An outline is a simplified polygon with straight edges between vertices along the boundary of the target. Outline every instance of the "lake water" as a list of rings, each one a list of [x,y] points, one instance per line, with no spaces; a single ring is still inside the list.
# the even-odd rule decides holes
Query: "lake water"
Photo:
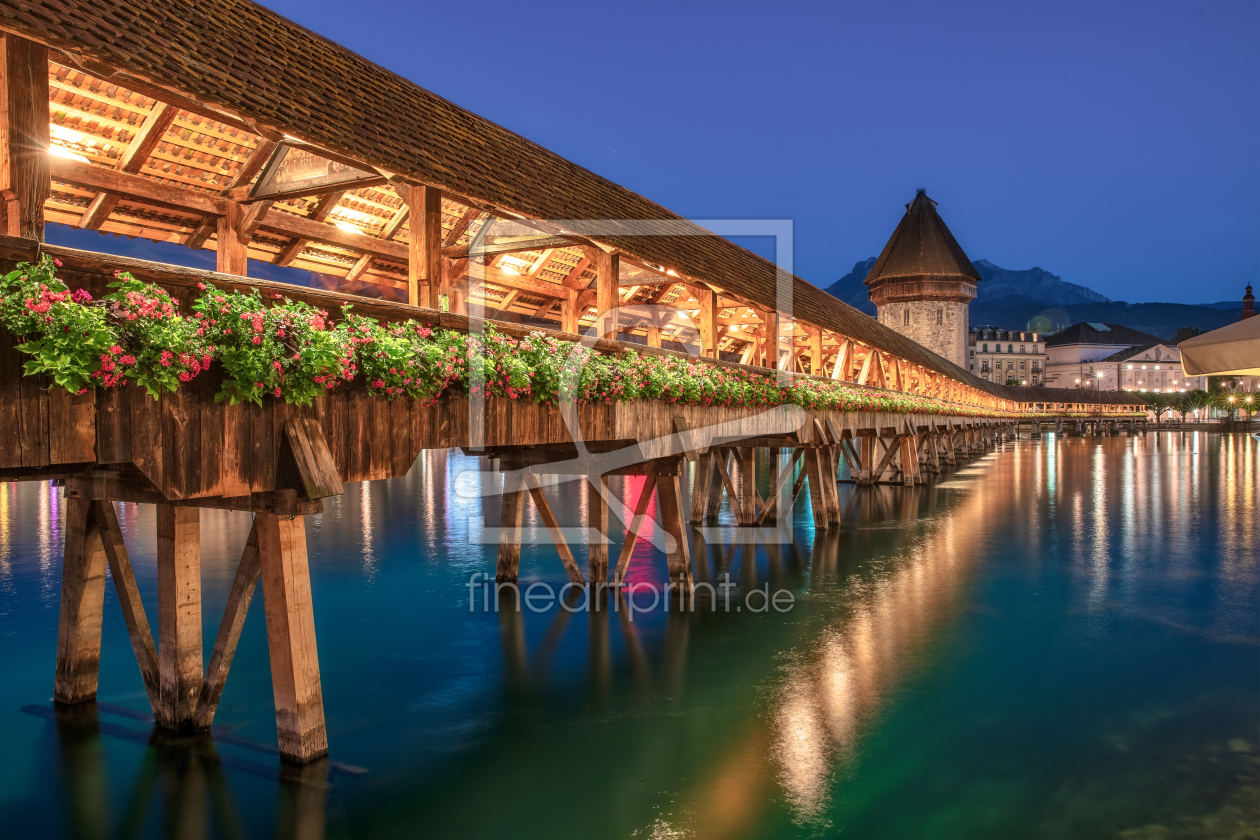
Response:
[[[145,723],[147,702],[112,586],[108,589],[98,708],[54,720],[50,701],[56,645],[63,511],[60,491],[46,483],[0,484],[0,837],[152,837],[723,838],[1260,838],[1260,446],[1245,436],[1161,432],[1134,437],[1044,439],[1007,444],[925,488],[840,486],[844,525],[837,533],[815,535],[799,499],[792,545],[739,547],[692,535],[698,579],[733,581],[729,609],[677,612],[484,611],[469,577],[495,569],[484,526],[497,524],[497,505],[476,493],[476,461],[456,453],[427,452],[406,478],[348,487],[307,525],[331,765],[288,770],[264,749],[276,739],[260,592],[249,615],[211,739],[164,738]],[[202,514],[204,637],[211,644],[250,524],[249,514],[206,512]],[[154,510],[127,505],[119,512],[151,621],[156,621]],[[526,546],[520,580],[560,587],[567,579],[553,546]],[[563,526],[582,522],[585,494],[578,483],[548,491]],[[641,542],[629,578],[644,584],[666,579],[663,554]],[[757,611],[755,590],[792,593],[790,609]],[[643,479],[627,479],[612,489],[628,496]],[[547,533],[530,507],[531,535]]]

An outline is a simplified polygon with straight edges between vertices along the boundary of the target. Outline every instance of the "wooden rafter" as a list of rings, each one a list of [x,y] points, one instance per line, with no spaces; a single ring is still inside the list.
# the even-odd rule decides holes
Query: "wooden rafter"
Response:
[[[131,174],[138,174],[175,118],[177,108],[158,102],[140,127],[134,134],[115,166],[116,171]],[[98,193],[80,219],[79,228],[98,230],[115,209],[120,199],[119,195],[103,191]]]

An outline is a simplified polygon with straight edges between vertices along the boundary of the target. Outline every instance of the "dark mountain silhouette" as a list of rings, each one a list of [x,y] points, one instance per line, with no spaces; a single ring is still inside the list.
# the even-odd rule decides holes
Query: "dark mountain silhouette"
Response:
[[[1052,332],[1082,321],[1119,323],[1156,336],[1169,337],[1181,326],[1190,326],[1204,331],[1215,329],[1237,320],[1241,312],[1241,302],[1198,305],[1113,301],[1087,287],[1067,282],[1038,267],[1022,270],[1009,270],[983,259],[972,262],[983,279],[977,286],[978,297],[971,303],[969,320],[972,325],[990,325],[1013,329],[1035,329],[1041,332]],[[875,306],[870,302],[864,280],[877,258],[873,257],[855,264],[852,270],[824,291],[872,316],[876,314]]]

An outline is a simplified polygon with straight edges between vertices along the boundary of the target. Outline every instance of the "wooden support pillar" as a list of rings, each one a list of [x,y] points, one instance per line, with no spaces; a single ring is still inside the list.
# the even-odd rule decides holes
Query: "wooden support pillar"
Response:
[[[617,255],[611,254],[600,248],[590,248],[588,254],[596,267],[596,306],[597,312],[596,325],[598,338],[616,339],[616,315],[615,310],[619,303],[618,286],[619,263]]]
[[[712,461],[709,491],[705,512],[705,518],[716,518],[720,510],[725,480],[731,456],[729,449],[714,447],[710,450],[713,456]],[[732,506],[736,507],[736,500],[732,498]]]
[[[251,530],[237,570],[200,692],[194,716],[194,726],[198,729],[207,729],[212,725],[215,713],[230,670],[241,631],[254,593],[261,569],[257,522]]]
[[[249,237],[246,232],[246,210],[239,202],[227,201],[227,213],[217,220],[217,233],[216,270],[221,273],[243,276],[248,276],[248,246]]]
[[[304,763],[320,758],[328,753],[304,522],[303,518],[260,512],[255,514],[261,579],[263,586],[268,641],[280,753],[284,759]]]
[[[821,329],[809,328],[810,353],[811,355],[810,374],[817,376],[821,376],[825,375],[823,363],[823,337]]]
[[[696,288],[692,290],[699,303],[698,328],[700,339],[702,356],[714,359],[718,358],[717,341],[718,330],[716,293],[706,288]]]
[[[97,691],[105,583],[106,558],[92,501],[72,497],[66,499],[66,521],[54,700],[59,703],[73,704],[94,699]]]
[[[766,333],[761,363],[763,367],[774,369],[778,368],[780,340],[780,322],[777,310],[772,309],[761,312]]]
[[[160,671],[157,651],[113,505],[110,501],[95,501],[96,522],[105,551],[120,606],[155,719],[158,715],[160,704]]]
[[[807,475],[813,519],[816,530],[826,530],[830,524],[827,497],[823,482],[823,475],[824,471],[821,466],[820,448],[815,446],[809,448],[806,453],[805,470]]]
[[[713,491],[712,482],[715,471],[713,449],[700,454],[694,468],[694,477],[691,496],[691,509],[690,522],[697,523],[705,521],[709,494]],[[720,484],[717,491],[720,492]]]
[[[158,504],[157,520],[159,696],[158,723],[171,730],[191,726],[202,681],[202,637],[199,508]]]
[[[605,583],[608,579],[608,569],[609,557],[607,540],[609,535],[610,525],[609,510],[606,498],[608,490],[608,479],[603,476],[589,476],[586,484],[588,493],[588,577],[592,583]]]
[[[738,453],[738,461],[740,469],[739,500],[739,505],[742,515],[739,520],[741,524],[751,525],[756,517],[758,497],[755,480],[755,449],[748,447],[742,447]]]
[[[504,482],[503,492],[501,498],[501,512],[499,530],[496,582],[516,582],[518,574],[523,530],[523,518],[526,495],[526,489],[522,475],[514,471],[502,473]]]
[[[442,270],[442,195],[440,190],[430,187],[408,184],[398,186],[397,191],[409,207],[408,272],[408,303],[440,310],[442,296],[449,305],[452,285]]]
[[[645,479],[630,522],[627,530],[627,534],[614,573],[614,581],[620,584],[623,580],[649,505],[656,486],[657,477],[649,474]]]
[[[859,438],[860,444],[860,458],[863,471],[863,475],[860,483],[865,484],[873,483],[873,479],[875,462],[875,453],[876,435],[864,435]]]
[[[679,477],[675,476],[657,476],[656,483],[658,509],[661,515],[663,528],[668,535],[673,538],[673,547],[666,555],[670,580],[671,584],[681,593],[690,595],[694,588],[687,529],[681,509],[681,499]]]
[[[579,320],[580,314],[578,306],[579,291],[575,289],[567,289],[568,298],[561,301],[561,332],[577,335],[579,331]]]
[[[648,346],[657,348],[661,347],[661,333],[659,323],[659,319],[657,313],[653,312],[649,314],[646,325],[646,341]]]
[[[6,33],[0,40],[0,68],[3,72],[3,82],[0,86],[0,199],[3,203],[4,223],[2,231],[8,235],[44,241],[44,204],[51,192],[51,175],[49,117],[48,52],[46,46]]]

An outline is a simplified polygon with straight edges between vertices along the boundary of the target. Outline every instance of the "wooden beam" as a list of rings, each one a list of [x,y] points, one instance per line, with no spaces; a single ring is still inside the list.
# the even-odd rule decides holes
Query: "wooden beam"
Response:
[[[808,328],[809,347],[811,359],[810,364],[810,373],[816,376],[820,376],[824,375],[823,355],[823,341],[822,330],[816,327]]]
[[[142,176],[118,171],[104,166],[51,156],[51,178],[56,181],[99,192],[103,191],[137,199],[154,204],[197,213],[219,216],[226,214],[228,201],[218,196],[175,185],[161,183],[156,180]]]
[[[691,291],[700,303],[698,322],[702,355],[708,358],[718,358],[717,331],[717,317],[716,294],[711,290],[697,287]]]
[[[450,231],[447,232],[442,244],[442,248],[455,246],[464,233],[468,230],[472,222],[476,220],[480,216],[483,211],[475,207],[469,207],[465,212],[453,225]]]
[[[408,251],[407,246],[361,234],[350,233],[332,225],[319,222],[279,210],[273,207],[263,217],[260,227],[288,235],[331,244],[357,251],[391,259],[401,263],[407,261]]]
[[[228,201],[225,215],[218,218],[217,224],[216,269],[219,273],[248,276],[248,247],[249,237],[246,231],[246,208],[237,202]]]
[[[133,174],[139,173],[175,118],[178,109],[158,101],[146,117],[140,129],[133,134],[126,148],[114,167],[117,171]],[[99,192],[79,221],[78,227],[84,229],[99,230],[118,204],[120,197],[115,194]]]
[[[365,254],[352,266],[344,277],[344,281],[348,283],[357,281],[366,273],[370,266],[373,259],[371,255]]]
[[[170,729],[176,729],[192,722],[202,681],[201,583],[199,509],[160,503],[157,507],[157,572],[158,576],[160,701],[158,712],[158,724]]]
[[[616,256],[601,249],[592,247],[588,251],[588,255],[595,264],[597,273],[596,282],[597,338],[615,337],[616,308],[619,302],[617,291],[617,281],[618,261]]]
[[[500,517],[496,574],[496,582],[516,582],[518,574],[523,528],[523,517],[527,491],[522,474],[515,471],[503,472],[504,489],[500,499]]]
[[[313,222],[324,222],[346,193],[344,190],[323,194],[308,217]],[[310,240],[299,237],[293,240],[281,253],[275,262],[281,266],[288,266],[295,260],[306,247]]]
[[[58,702],[72,704],[91,700],[96,696],[98,680],[105,581],[106,556],[96,521],[92,502],[84,499],[66,498],[66,517],[54,699]]]
[[[834,380],[840,380],[844,378],[843,374],[847,369],[848,354],[850,346],[850,341],[846,338],[841,342],[834,361],[830,378]]]
[[[48,51],[46,46],[11,34],[4,34],[0,43],[0,70],[4,71],[0,91],[0,197],[4,211],[3,231],[8,235],[44,241],[43,207],[50,193],[50,152],[48,69]]]
[[[626,538],[614,570],[614,583],[618,584],[623,581],[649,505],[655,488],[657,477],[653,475],[644,477],[644,482],[634,509],[633,515],[628,527]]]
[[[221,193],[223,196],[230,190],[251,184],[254,178],[270,158],[278,143],[265,137],[259,137],[258,142],[252,154],[240,167]]]
[[[194,728],[205,730],[211,726],[228,676],[246,616],[255,590],[261,567],[258,543],[258,532],[256,523],[251,529],[232,586],[199,695],[193,719]]]
[[[441,300],[450,301],[450,286],[442,271],[441,253],[442,233],[441,191],[435,188],[408,184],[399,186],[399,191],[411,211],[409,241],[406,253],[406,261],[408,265],[408,302],[414,305],[423,305],[435,309],[441,309]],[[427,300],[421,300],[421,284],[427,285],[428,293]]]
[[[548,503],[536,476],[530,473],[525,473],[525,483],[529,493],[547,529],[560,556],[571,582],[581,585],[585,583],[584,579],[573,555],[564,538],[557,520]]]
[[[143,605],[115,510],[111,501],[93,501],[96,521],[121,609],[153,713],[157,716],[160,704],[160,674],[157,650]]]
[[[486,243],[476,252],[487,258],[494,256],[529,251],[535,251],[583,245],[583,241],[574,237],[562,236],[549,236],[535,238],[515,240],[498,243]],[[468,245],[453,245],[441,247],[442,256],[451,259],[465,258],[471,256]]]
[[[328,750],[323,707],[304,523],[304,517],[290,517],[269,513],[257,513],[255,519],[257,531],[267,630],[280,751],[282,758],[305,763],[326,755]]]

